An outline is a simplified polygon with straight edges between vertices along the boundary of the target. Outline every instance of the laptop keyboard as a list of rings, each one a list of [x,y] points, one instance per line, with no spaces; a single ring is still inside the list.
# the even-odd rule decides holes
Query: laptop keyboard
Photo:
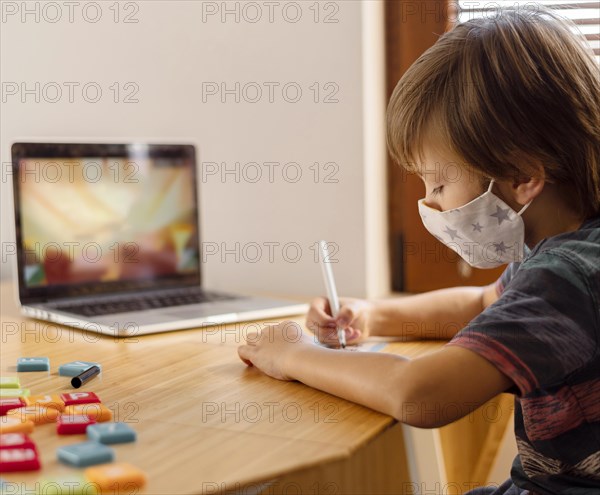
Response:
[[[53,306],[54,309],[85,316],[97,316],[101,315],[146,310],[211,302],[240,299],[240,296],[206,291],[199,288],[193,288],[191,289],[181,289],[166,292],[129,296],[125,299],[96,300],[94,301],[64,304]]]

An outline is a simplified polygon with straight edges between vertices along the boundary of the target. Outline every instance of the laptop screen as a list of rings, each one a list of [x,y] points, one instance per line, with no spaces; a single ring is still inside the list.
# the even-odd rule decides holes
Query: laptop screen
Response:
[[[60,297],[200,284],[200,278],[195,157],[194,147],[189,145],[163,145],[59,144],[19,143],[12,147],[18,261],[21,296],[48,299]]]

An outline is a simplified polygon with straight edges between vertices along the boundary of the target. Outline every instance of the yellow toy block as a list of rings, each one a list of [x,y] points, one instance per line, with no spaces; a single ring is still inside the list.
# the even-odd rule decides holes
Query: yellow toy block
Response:
[[[0,388],[8,388],[19,389],[20,387],[20,383],[18,377],[0,377]]]
[[[40,487],[37,493],[45,495],[101,495],[100,489],[97,485],[85,479],[83,475],[77,474],[70,474],[61,477],[49,479],[43,479],[40,483]]]
[[[0,388],[0,398],[26,397],[30,396],[30,390],[28,389],[6,388]]]

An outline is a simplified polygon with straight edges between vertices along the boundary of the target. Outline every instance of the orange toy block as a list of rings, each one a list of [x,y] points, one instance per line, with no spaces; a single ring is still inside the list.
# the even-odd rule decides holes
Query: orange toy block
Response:
[[[0,417],[0,434],[11,433],[30,433],[34,430],[34,425],[33,421],[29,420],[24,420],[19,416],[7,416],[9,415]]]
[[[85,404],[72,405],[65,407],[64,414],[67,415],[85,415],[99,422],[111,421],[113,415],[112,411],[102,404],[100,403],[89,403]]]
[[[60,414],[60,411],[51,407],[47,407],[37,404],[34,405],[27,406],[11,410],[6,415],[10,417],[19,417],[24,421],[28,420],[32,421],[36,425],[55,422]]]
[[[138,489],[144,486],[146,482],[146,476],[144,472],[128,463],[113,463],[89,468],[84,471],[84,476],[91,482],[95,483],[99,486],[103,493],[132,493],[132,490]]]
[[[31,406],[37,404],[42,405],[40,406],[50,407],[62,412],[65,408],[65,404],[59,395],[35,395],[33,396],[25,397],[25,401],[27,406]]]

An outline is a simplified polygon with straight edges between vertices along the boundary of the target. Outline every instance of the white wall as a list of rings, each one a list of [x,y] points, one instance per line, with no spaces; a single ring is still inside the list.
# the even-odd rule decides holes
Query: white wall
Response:
[[[265,166],[262,180],[255,183],[229,175],[224,180],[217,174],[200,181],[202,241],[233,249],[239,243],[240,263],[230,254],[224,264],[219,255],[208,256],[203,278],[209,287],[310,296],[323,292],[320,271],[310,247],[321,237],[339,244],[338,263],[334,268],[341,294],[376,295],[388,290],[385,222],[383,110],[383,9],[381,1],[295,2],[208,2],[196,1],[80,2],[70,11],[69,2],[26,2],[27,8],[40,13],[23,16],[23,2],[2,1],[0,76],[3,85],[0,124],[0,148],[2,164],[10,162],[10,144],[16,140],[101,141],[151,140],[157,142],[193,142],[199,145],[201,162],[226,162],[232,170],[236,164],[275,162],[300,164],[303,178],[294,183],[277,171],[271,184]],[[203,82],[227,83],[228,87],[256,83],[264,88],[260,102],[236,101],[231,95],[224,104],[218,95],[203,97]],[[13,240],[11,183],[3,173],[1,196],[2,243],[6,248]],[[298,103],[285,102],[281,89],[287,82],[300,86],[304,94]],[[97,104],[85,101],[81,88],[87,83],[98,84],[104,93]],[[244,260],[244,249],[252,241],[263,247],[262,257],[255,264]],[[337,163],[336,183],[323,183],[325,162]],[[34,95],[12,94],[15,83],[33,89],[40,83],[39,104]],[[137,103],[123,103],[128,81],[138,85]],[[224,6],[240,11],[239,23],[234,16],[202,15]],[[63,87],[62,99],[53,104],[54,92],[48,82]],[[289,243],[303,250],[297,263],[284,259],[295,254]],[[325,96],[337,86],[336,103],[323,103]],[[278,83],[272,104],[265,83]],[[66,83],[79,83],[71,103]],[[320,162],[321,172],[318,182],[309,166]],[[120,85],[119,103],[114,103],[113,83]],[[271,262],[266,244],[278,243]],[[317,82],[320,88],[318,103],[310,87]],[[247,22],[258,13],[256,6],[263,11],[259,22]],[[115,22],[115,5],[119,6],[120,22]],[[302,16],[298,22],[290,22],[299,10]],[[126,14],[138,23],[124,23]],[[326,15],[337,23],[324,23]],[[99,11],[103,17],[91,23]]]

